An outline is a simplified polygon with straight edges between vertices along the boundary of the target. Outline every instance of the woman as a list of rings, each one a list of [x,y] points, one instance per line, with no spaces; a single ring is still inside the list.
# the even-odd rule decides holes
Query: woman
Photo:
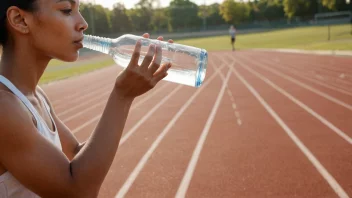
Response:
[[[160,66],[161,60],[161,50],[160,46],[148,48],[150,52],[141,65],[138,65],[139,53],[141,48],[140,43],[136,44],[133,56],[128,67],[122,72],[117,77],[101,119],[87,143],[80,144],[56,115],[48,98],[38,83],[50,60],[54,58],[69,62],[77,60],[78,56],[78,51],[82,46],[83,31],[87,30],[87,24],[79,12],[79,0],[0,0],[0,43],[3,49],[0,65],[0,197],[30,198],[35,197],[76,197],[96,197],[100,187],[113,161],[125,124],[131,105],[135,98],[149,91],[161,80],[166,76],[171,64]],[[149,38],[149,34],[144,34],[144,38]],[[162,36],[157,39],[162,40]]]

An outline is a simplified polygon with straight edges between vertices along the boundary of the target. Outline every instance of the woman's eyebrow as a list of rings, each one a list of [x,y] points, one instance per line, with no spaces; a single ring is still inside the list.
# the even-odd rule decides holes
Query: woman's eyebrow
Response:
[[[74,0],[58,0],[57,3],[61,2],[66,1],[70,2],[72,4],[76,4],[76,1]]]

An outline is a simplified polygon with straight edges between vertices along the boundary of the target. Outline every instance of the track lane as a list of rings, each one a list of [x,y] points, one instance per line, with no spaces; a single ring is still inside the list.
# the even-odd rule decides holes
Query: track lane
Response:
[[[253,86],[258,87],[257,90],[287,124],[297,135],[301,140],[311,151],[322,164],[338,182],[350,197],[352,192],[349,174],[350,176],[352,173],[352,162],[349,158],[352,154],[351,145],[333,133],[330,129],[325,126],[315,118],[298,106],[294,104],[286,98],[280,97],[281,93],[270,91],[274,89],[268,85],[263,84],[262,80],[254,76],[255,75],[241,67],[237,67],[238,72],[245,76],[252,76],[250,82]],[[281,85],[284,83],[275,83]],[[269,78],[269,74],[265,76]],[[247,67],[250,67],[247,63]],[[258,68],[256,71],[259,72]],[[273,80],[273,78],[269,79]]]
[[[341,101],[337,98],[332,98],[335,100],[331,100],[327,97],[322,97],[326,95],[325,93],[319,94],[309,89],[304,89],[291,81],[280,75],[280,76],[268,70],[266,65],[248,60],[248,58],[238,57],[239,60],[247,66],[265,76],[273,82],[278,85],[299,100],[329,121],[334,125],[345,133],[352,138],[352,131],[350,130],[352,127],[352,111],[334,101]]]
[[[260,56],[269,57],[268,59],[273,59],[273,63],[274,62],[278,64],[283,64],[291,69],[304,73],[309,76],[313,79],[328,83],[337,87],[343,89],[347,90],[351,92],[352,91],[351,87],[352,83],[352,74],[350,66],[349,68],[350,63],[347,62],[347,60],[341,63],[337,60],[342,59],[342,57],[335,57],[331,56],[331,58],[335,58],[335,61],[333,63],[327,60],[325,61],[317,59],[309,60],[311,59],[305,60],[301,60],[304,55],[296,54],[288,59],[284,52],[280,54],[269,52],[263,53],[252,53],[252,55],[256,55]]]
[[[233,85],[230,83],[229,87],[234,86],[236,89],[228,88],[216,114],[213,126],[209,132],[209,136],[203,149],[207,149],[206,145],[210,144],[214,145],[209,152],[202,151],[199,161],[195,170],[201,172],[208,169],[207,175],[201,175],[202,180],[192,180],[189,192],[190,197],[199,197],[197,193],[201,193],[205,197],[212,195],[221,197],[221,195],[233,195],[234,190],[231,189],[232,182],[237,182],[236,195],[252,195],[255,197],[259,194],[277,194],[287,197],[290,195],[311,195],[314,197],[321,197],[325,195],[334,197],[334,193],[323,179],[319,177],[313,181],[308,180],[303,180],[305,187],[299,185],[298,181],[303,182],[299,178],[293,179],[298,175],[302,164],[309,166],[310,162],[294,158],[291,156],[284,156],[285,150],[280,151],[278,159],[292,158],[294,164],[286,165],[285,168],[289,167],[294,168],[286,173],[278,172],[274,170],[269,161],[276,158],[272,156],[266,156],[268,159],[267,166],[261,168],[265,170],[268,174],[274,174],[274,176],[267,176],[258,181],[249,175],[245,181],[236,181],[231,174],[221,174],[223,170],[239,171],[230,169],[237,165],[230,161],[231,155],[234,151],[230,151],[233,147],[231,140],[235,142],[239,140],[232,138],[225,139],[211,134],[219,130],[231,133],[235,130],[243,130],[244,126],[253,125],[253,123],[260,123],[259,114],[252,113],[249,117],[244,111],[242,105],[247,104],[252,100],[239,99],[236,95],[244,86],[238,90],[240,86],[238,79]],[[204,126],[198,126],[197,134],[189,134],[189,126],[194,126],[193,120],[198,116],[199,111],[193,110],[186,110],[184,119],[182,116],[178,122],[183,124],[173,126],[168,134],[155,151],[129,190],[126,196],[137,197],[172,197],[175,195],[195,145]],[[119,188],[131,172],[144,153],[150,146],[161,130],[173,116],[165,116],[160,112],[175,113],[193,92],[191,88],[186,88],[179,91],[184,94],[178,94],[165,104],[155,111],[152,115],[120,148],[112,167],[104,184],[99,197],[113,197],[117,192]],[[302,126],[300,134],[305,140],[309,139],[309,148],[313,147],[317,156],[329,170],[333,170],[333,175],[337,175],[338,181],[342,181],[344,189],[349,193],[352,186],[346,184],[345,178],[341,175],[351,173],[350,166],[352,165],[345,161],[351,154],[350,149],[346,149],[345,145],[337,141],[337,137],[331,138],[331,131],[325,130],[320,130],[320,133],[308,134],[313,129],[320,128],[322,124],[304,114],[303,114],[300,124],[308,127],[308,129]],[[124,135],[150,111],[166,95],[178,86],[171,82],[167,91],[161,91],[155,96],[146,101],[143,105],[131,112],[124,131]],[[99,115],[102,109],[95,109],[89,113],[83,113],[86,115],[76,115],[78,110],[82,110],[84,106],[63,116],[74,116],[69,125],[74,128],[85,122],[93,116]],[[76,134],[79,140],[83,141],[87,139],[97,123],[92,123],[83,130]],[[212,83],[206,91],[208,93],[214,93],[220,90],[221,81],[219,77],[214,84]],[[257,182],[265,187],[257,191],[251,192],[241,189],[241,185],[255,188]],[[218,185],[217,189],[205,188],[203,192],[199,192],[200,188],[193,191],[197,185],[202,187],[206,186],[206,182],[210,184]],[[309,176],[316,177],[317,171],[312,173],[310,168],[303,171],[303,177],[308,178]],[[214,104],[216,93],[214,98],[206,98],[204,103],[209,109]],[[262,159],[254,151],[245,150],[245,152],[252,152],[253,155],[249,162],[257,164],[256,158]],[[209,161],[214,161],[211,158],[219,159],[217,169],[211,166],[206,166]],[[89,107],[104,101],[95,100],[84,105],[85,108]],[[274,184],[266,184],[274,177],[276,180],[277,189],[273,188]],[[295,127],[298,123],[293,120],[286,121],[287,117],[285,117],[284,121]],[[211,112],[208,108],[208,114],[201,115],[204,123]],[[249,166],[242,168],[244,177],[248,172]],[[224,125],[221,121],[225,120],[223,114],[229,115],[228,120]],[[324,145],[317,146],[318,142],[323,141],[327,141],[331,141]],[[228,185],[223,183],[220,176],[230,181]],[[287,108],[279,112],[288,117]],[[257,136],[248,137],[246,132],[242,140],[254,138]],[[280,178],[284,175],[292,175],[290,182],[287,178]],[[294,190],[287,189],[285,186],[291,185],[295,186]],[[91,97],[85,97],[80,101],[88,101]],[[223,60],[231,62],[231,58],[224,57]],[[183,140],[181,145],[176,143],[175,140]],[[264,146],[263,141],[259,139],[257,143]],[[236,67],[241,73],[247,71]],[[151,119],[160,120],[160,125],[156,121],[152,122]],[[242,144],[240,148],[244,148],[243,144],[249,142],[237,142]],[[271,149],[264,147],[262,153]],[[178,156],[182,153],[188,153],[187,156]],[[188,136],[182,137],[181,135],[188,132]],[[52,91],[51,97],[55,96],[55,91]],[[80,103],[76,102],[69,105],[73,106]],[[71,91],[62,93],[69,94],[75,92]],[[65,81],[54,84],[59,88],[59,84]],[[140,101],[145,97],[141,97],[136,101]],[[213,74],[211,67],[208,72]],[[64,100],[55,105],[63,104]],[[153,132],[150,134],[145,130],[149,130]],[[332,156],[337,151],[339,155]],[[341,99],[338,95],[334,95],[336,98]],[[194,142],[189,146],[187,142]],[[230,82],[236,77],[232,76]],[[109,79],[106,75],[103,79]],[[346,129],[352,129],[349,125]],[[221,156],[228,160],[222,160]],[[208,170],[214,169],[214,173]],[[208,167],[203,170],[202,166]],[[48,86],[44,88],[51,90]],[[61,96],[63,94],[58,94],[57,97]],[[275,99],[273,106],[276,106]],[[275,140],[268,140],[269,143]],[[259,174],[262,171],[256,170]],[[250,74],[245,74],[245,76],[250,76]],[[207,110],[202,108],[202,112]],[[316,190],[315,186],[320,186]],[[219,53],[221,56],[225,53]],[[64,112],[63,109],[58,112]],[[227,167],[227,169],[223,168],[221,166]],[[295,149],[291,148],[290,152]],[[238,139],[238,135],[234,136]],[[184,159],[188,157],[188,161]],[[195,196],[191,196],[193,192]],[[251,122],[247,123],[249,119]]]
[[[352,92],[334,85],[332,82],[326,82],[315,79],[311,76],[305,72],[299,71],[297,71],[287,66],[292,66],[292,62],[287,62],[284,64],[279,64],[272,59],[262,56],[257,55],[255,56],[258,61],[259,62],[264,63],[271,67],[272,68],[279,69],[279,71],[294,78],[299,80],[300,81],[324,92],[330,92],[337,97],[348,103],[349,102],[351,102]],[[248,56],[254,56],[249,54],[248,54]]]

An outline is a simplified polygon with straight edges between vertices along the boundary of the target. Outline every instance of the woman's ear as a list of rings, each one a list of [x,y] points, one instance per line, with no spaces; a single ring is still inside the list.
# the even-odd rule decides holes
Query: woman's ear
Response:
[[[11,29],[21,34],[27,34],[29,31],[28,25],[26,24],[25,19],[27,13],[24,11],[15,6],[12,6],[8,8],[7,13],[7,18],[10,29]]]

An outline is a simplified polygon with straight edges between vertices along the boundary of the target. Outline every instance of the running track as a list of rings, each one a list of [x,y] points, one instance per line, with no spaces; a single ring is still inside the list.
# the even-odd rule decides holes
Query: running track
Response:
[[[343,57],[293,54],[275,52],[240,51],[236,52],[210,52],[210,63],[205,83],[201,88],[197,89],[163,81],[152,91],[136,100],[131,109],[118,152],[99,194],[100,198],[141,197],[156,198],[179,197],[205,198],[240,197],[252,198],[263,197],[317,197],[321,198],[352,197],[352,58]],[[53,103],[57,113],[80,141],[85,141],[97,123],[115,79],[121,68],[116,66],[43,86]]]

